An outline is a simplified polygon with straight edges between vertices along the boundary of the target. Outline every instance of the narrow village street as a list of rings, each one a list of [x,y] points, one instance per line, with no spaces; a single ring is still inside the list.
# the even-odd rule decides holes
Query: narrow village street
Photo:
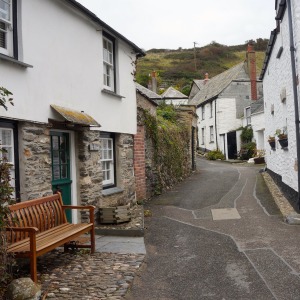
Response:
[[[300,252],[299,225],[289,225],[285,223],[268,190],[260,173],[260,167],[247,164],[230,164],[222,162],[197,159],[197,172],[168,192],[150,201],[145,207],[153,215],[145,219],[145,241],[147,253],[143,266],[134,280],[132,288],[127,295],[127,299],[145,300],[206,299],[252,299],[300,299]]]

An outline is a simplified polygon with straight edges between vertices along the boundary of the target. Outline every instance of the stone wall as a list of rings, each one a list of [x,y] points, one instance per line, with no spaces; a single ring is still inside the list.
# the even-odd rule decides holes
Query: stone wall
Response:
[[[137,201],[144,200],[146,199],[146,189],[145,158],[145,127],[142,125],[138,125],[137,128],[137,133],[134,137],[134,166],[136,182],[136,193]]]
[[[52,194],[52,187],[51,183],[52,177],[51,162],[49,129],[44,125],[26,122],[20,122],[18,127],[19,143],[19,155],[20,159],[19,163],[20,173],[20,193],[21,201],[28,200],[41,197]]]
[[[115,140],[116,154],[116,162],[117,182],[117,186],[118,187],[106,190],[103,190],[102,195],[101,202],[100,206],[104,207],[108,207],[120,205],[132,205],[136,203],[135,188],[134,165],[133,140],[133,136],[128,134],[116,134]]]
[[[81,205],[93,205],[99,208],[101,203],[102,187],[102,174],[100,160],[100,131],[95,131],[85,130],[78,132],[77,136],[78,162],[78,171],[79,179],[78,184],[79,196]],[[91,150],[90,144],[97,145],[99,146],[94,148],[97,150]]]

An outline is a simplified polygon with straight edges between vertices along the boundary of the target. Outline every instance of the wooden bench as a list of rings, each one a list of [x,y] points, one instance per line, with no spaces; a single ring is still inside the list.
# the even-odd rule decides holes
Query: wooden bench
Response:
[[[7,237],[8,241],[8,253],[13,255],[17,258],[30,258],[30,267],[31,277],[34,282],[37,282],[37,257],[42,255],[60,246],[64,246],[65,252],[69,245],[77,241],[78,237],[86,233],[89,233],[90,244],[85,244],[77,245],[78,248],[90,248],[93,254],[95,250],[94,214],[95,206],[77,206],[63,205],[62,199],[60,193],[15,204],[9,206],[10,213],[8,217]],[[67,209],[85,209],[89,210],[90,223],[72,224],[67,221],[65,211]]]

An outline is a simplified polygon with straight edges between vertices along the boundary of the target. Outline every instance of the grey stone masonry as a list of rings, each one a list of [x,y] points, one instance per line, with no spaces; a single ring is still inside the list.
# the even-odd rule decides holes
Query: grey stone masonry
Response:
[[[86,130],[79,132],[77,136],[78,156],[79,179],[78,188],[79,188],[80,202],[81,205],[93,205],[97,207],[101,206],[100,205],[102,188],[102,174],[100,160],[101,155],[100,151],[100,131],[91,131],[87,129]],[[99,145],[95,150],[91,150],[90,146],[91,144],[95,145]],[[82,214],[81,216],[83,221],[88,217]]]
[[[19,161],[20,168],[20,178],[22,178],[20,188],[21,200],[28,200],[52,194],[51,177],[51,166],[50,143],[50,139],[49,130],[46,125],[27,122],[21,122],[19,125],[19,140],[20,162]]]
[[[101,206],[104,207],[108,207],[124,205],[128,204],[132,205],[136,203],[135,192],[134,162],[133,145],[133,136],[128,134],[117,134],[115,139],[116,161],[116,183],[118,188],[118,192],[114,193],[102,193]]]

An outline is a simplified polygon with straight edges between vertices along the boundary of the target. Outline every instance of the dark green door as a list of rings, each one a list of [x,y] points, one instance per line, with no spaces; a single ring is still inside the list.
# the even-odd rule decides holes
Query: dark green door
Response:
[[[53,192],[59,191],[62,195],[63,203],[66,205],[71,205],[71,186],[72,182],[70,172],[70,163],[69,134],[64,132],[51,132],[51,147],[52,169],[52,188]],[[72,221],[71,212],[70,210],[67,210],[66,213],[68,221],[70,222]]]

